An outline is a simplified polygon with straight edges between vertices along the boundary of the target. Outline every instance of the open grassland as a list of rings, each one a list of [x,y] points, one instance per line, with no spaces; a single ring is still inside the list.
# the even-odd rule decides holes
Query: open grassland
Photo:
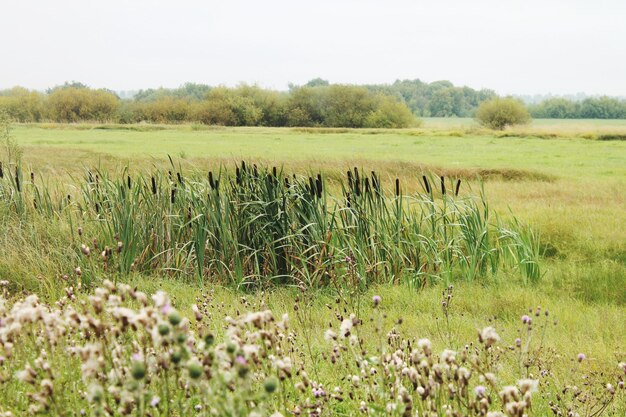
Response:
[[[468,119],[426,119],[420,129],[394,130],[211,128],[196,126],[165,126],[21,125],[12,132],[23,151],[24,186],[29,186],[28,172],[35,172],[35,183],[65,190],[76,199],[88,170],[108,172],[124,186],[126,166],[134,184],[140,176],[179,168],[184,178],[206,178],[208,171],[218,172],[221,164],[231,171],[243,159],[305,176],[323,173],[329,194],[341,200],[347,170],[376,171],[391,200],[396,177],[405,196],[425,195],[422,174],[434,178],[461,179],[461,196],[478,195],[482,184],[490,209],[506,220],[514,216],[539,234],[541,279],[528,280],[513,267],[468,280],[464,272],[424,281],[424,288],[378,283],[359,289],[362,260],[350,255],[338,273],[342,283],[314,288],[264,286],[265,291],[243,292],[221,279],[206,279],[202,289],[191,273],[188,279],[163,267],[120,275],[100,270],[94,275],[107,276],[150,294],[162,289],[172,296],[172,305],[191,320],[189,334],[180,340],[178,334],[188,332],[157,302],[151,338],[126,327],[144,313],[140,295],[127,295],[123,303],[135,311],[122,310],[101,291],[85,306],[79,305],[93,289],[78,290],[75,267],[81,264],[85,277],[93,266],[79,251],[105,223],[69,224],[65,215],[17,218],[8,209],[1,212],[0,280],[7,280],[9,304],[33,291],[46,303],[62,298],[67,284],[75,287],[68,299],[57,305],[61,312],[36,313],[47,317],[70,317],[70,308],[120,330],[102,335],[85,324],[96,336],[89,342],[103,342],[120,350],[104,354],[103,371],[119,375],[117,382],[84,372],[97,352],[66,356],[66,345],[86,343],[80,326],[61,334],[60,349],[45,345],[55,372],[56,404],[48,405],[54,415],[79,415],[81,409],[106,413],[106,404],[122,416],[128,400],[133,413],[157,415],[209,415],[213,406],[218,414],[246,415],[255,409],[265,416],[273,412],[332,415],[358,414],[363,402],[371,414],[405,413],[409,404],[422,415],[445,415],[443,403],[466,415],[481,415],[481,387],[486,386],[491,411],[506,407],[497,394],[503,387],[525,378],[541,380],[528,415],[548,416],[554,406],[566,416],[569,406],[581,416],[625,414],[624,390],[617,385],[626,373],[617,367],[626,357],[626,141],[599,139],[603,135],[626,135],[625,121],[535,121],[529,126],[497,133],[481,130]],[[15,336],[15,361],[0,362],[0,385],[6,379],[0,411],[26,410],[27,392],[46,393],[45,372],[37,373],[31,386],[11,377],[40,355],[37,325],[26,317],[23,336]],[[284,312],[290,315],[290,330],[260,323],[279,362],[253,358],[257,340],[242,329],[257,323],[237,324],[223,319],[270,308],[278,320]],[[437,355],[446,348],[457,351],[458,362],[434,361],[453,370],[438,394],[424,396],[414,387],[427,388],[437,369],[421,346],[415,355],[431,364],[417,366],[419,377],[411,373],[411,352],[420,338],[429,338]],[[501,340],[486,350],[489,341],[477,342],[477,329],[493,326]],[[353,331],[357,340],[340,337],[350,313],[356,313]],[[209,332],[216,342],[211,349],[184,340],[205,340]],[[472,381],[463,384],[459,367],[472,369]],[[204,318],[197,323],[189,305],[197,302]],[[172,398],[175,379],[189,384]],[[72,329],[75,322],[64,318],[56,324]],[[195,363],[203,365],[202,376],[194,377]],[[210,375],[219,368],[225,377],[218,381]],[[104,314],[92,309],[101,301],[106,306]],[[447,284],[454,283],[453,298],[447,298]],[[339,337],[322,337],[329,326]],[[497,373],[497,382],[490,386],[489,372]],[[524,314],[531,316],[534,324],[521,323]],[[99,394],[110,383],[118,390]],[[26,316],[19,310],[5,320]],[[242,337],[233,348],[233,331]],[[175,356],[184,351],[180,369]],[[76,236],[77,227],[83,226],[84,237]],[[90,286],[101,285],[96,276]],[[276,394],[268,388],[276,381]],[[116,403],[115,392],[125,398]],[[286,357],[291,363],[286,377]],[[140,377],[142,365],[148,379]],[[85,397],[75,392],[87,389]],[[408,397],[402,390],[411,387]]]

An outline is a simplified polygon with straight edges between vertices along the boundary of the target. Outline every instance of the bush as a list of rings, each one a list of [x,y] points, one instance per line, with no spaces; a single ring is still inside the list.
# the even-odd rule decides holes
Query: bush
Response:
[[[476,120],[482,125],[492,129],[502,130],[508,126],[530,123],[531,117],[528,111],[522,102],[511,97],[505,98],[494,98],[483,103],[479,107],[476,113]]]

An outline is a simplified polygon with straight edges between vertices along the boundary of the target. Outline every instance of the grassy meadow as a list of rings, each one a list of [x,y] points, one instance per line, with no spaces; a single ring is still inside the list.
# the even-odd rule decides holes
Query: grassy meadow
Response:
[[[333,220],[314,220],[344,201],[346,191],[352,193],[352,202],[337,209],[337,219],[361,206],[353,186],[347,187],[346,172],[375,173],[386,191],[379,203],[364,199],[364,217],[332,231],[288,243],[304,257],[327,251],[321,241],[360,249],[339,253],[343,263],[312,287],[288,280],[253,288],[232,285],[218,276],[240,261],[225,252],[200,284],[192,273],[172,273],[180,265],[194,262],[155,249],[140,266],[134,257],[108,268],[101,267],[91,238],[120,232],[107,227],[105,216],[88,208],[74,218],[64,206],[45,216],[30,208],[16,214],[14,202],[3,204],[0,211],[0,278],[6,301],[0,303],[0,317],[31,333],[21,339],[18,330],[0,332],[0,415],[19,415],[33,403],[38,405],[30,411],[59,415],[161,415],[322,415],[449,415],[504,415],[625,415],[626,403],[623,386],[626,352],[626,141],[626,121],[574,120],[536,120],[530,125],[498,132],[481,129],[471,119],[426,119],[419,128],[394,130],[366,129],[229,128],[188,125],[158,125],[20,124],[11,133],[22,152],[23,186],[28,195],[50,188],[54,202],[69,194],[74,205],[96,201],[97,187],[84,182],[88,171],[98,174],[112,196],[121,188],[121,201],[142,184],[173,184],[181,172],[176,197],[168,191],[161,206],[136,211],[165,210],[156,216],[168,224],[175,198],[183,214],[208,193],[212,205],[240,197],[243,206],[257,202],[244,199],[264,182],[251,177],[249,188],[212,198],[206,175],[228,169],[231,181],[241,161],[304,176],[287,187],[299,187],[294,205],[306,200],[312,217],[301,219],[294,213],[292,222],[333,224]],[[540,276],[529,281],[521,272],[523,262],[507,262],[507,249],[484,241],[473,253],[462,229],[457,237],[440,239],[435,245],[450,247],[459,258],[470,260],[475,252],[499,267],[467,279],[468,266],[454,266],[447,275],[437,270],[417,287],[396,279],[362,280],[382,270],[407,267],[413,246],[427,252],[404,228],[421,226],[421,217],[410,215],[410,207],[428,207],[453,212],[453,220],[442,230],[454,229],[468,207],[449,196],[460,178],[459,199],[483,195],[472,222],[489,211],[489,233],[502,234],[501,224],[520,224],[519,233],[529,226],[536,238]],[[503,398],[499,390],[522,379],[539,380],[540,387],[531,404],[522,386],[516,400]],[[351,230],[380,226],[375,234],[400,254],[360,243]],[[111,351],[67,354],[67,346],[95,341],[111,346]],[[324,197],[307,197],[307,178],[319,174],[324,177]],[[420,339],[429,338],[435,353],[448,348],[458,352],[456,361],[429,355]],[[172,304],[156,298],[154,311],[142,298],[165,290]],[[245,312],[272,309],[275,319],[245,318]],[[45,345],[48,357],[42,357],[40,338],[49,333],[59,340]],[[186,367],[160,362],[180,351]],[[398,212],[397,240],[384,240]],[[118,374],[110,391],[103,390],[107,374]],[[114,330],[100,335],[101,328],[84,323],[108,323]],[[446,177],[447,195],[440,195],[438,177]],[[498,343],[492,347],[489,334],[487,327],[496,328]],[[196,230],[191,215],[183,227],[210,239]],[[90,374],[86,370],[101,357],[101,369]],[[462,365],[472,370],[471,382],[464,382]],[[42,360],[61,372],[40,371]],[[48,396],[46,379],[54,381],[55,393]],[[523,397],[518,413],[506,408]],[[119,252],[129,251],[131,237],[121,243]],[[5,187],[0,197],[10,201],[11,187]],[[442,366],[447,377],[431,382]],[[181,242],[179,253],[197,254]],[[432,190],[426,192],[422,175],[429,177]],[[41,301],[18,302],[33,293]],[[289,313],[288,329],[277,319]],[[230,226],[233,241],[242,226]],[[416,389],[438,386],[432,395]],[[220,211],[208,203],[197,210]],[[131,206],[118,217],[136,215]],[[13,171],[5,161],[5,182]],[[29,362],[37,371],[22,373]],[[172,309],[179,309],[184,320],[173,316]],[[196,379],[196,364],[205,372]],[[175,170],[173,179],[167,180],[167,170]],[[419,395],[405,392],[411,385]],[[342,333],[349,327],[356,337]]]

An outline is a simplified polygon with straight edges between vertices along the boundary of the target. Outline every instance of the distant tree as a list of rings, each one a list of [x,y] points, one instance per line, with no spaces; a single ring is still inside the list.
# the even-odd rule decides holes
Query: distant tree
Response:
[[[580,109],[578,104],[563,98],[551,98],[544,101],[537,105],[531,107],[531,116],[539,118],[553,118],[568,119],[580,117]]]
[[[494,129],[501,130],[508,126],[523,124],[530,122],[531,117],[523,103],[520,101],[511,97],[504,98],[494,98],[482,103],[479,107],[476,113],[476,120],[482,125]]]
[[[50,117],[54,120],[60,122],[95,121],[103,122],[114,120],[117,114],[117,110],[119,105],[119,99],[114,95],[102,90],[95,90],[84,88],[67,87],[65,88],[57,89],[50,93],[48,98]]]
[[[46,91],[47,94],[50,94],[55,91],[63,89],[89,89],[89,86],[80,82],[76,81],[72,81],[70,82],[66,81],[63,85],[59,85],[48,89]]]
[[[45,99],[44,95],[36,91],[32,91],[21,87],[15,87],[8,90],[0,91],[0,109],[3,109],[12,118],[18,122],[38,122],[45,118]]]
[[[380,94],[376,98],[376,109],[369,113],[365,121],[365,127],[376,128],[404,128],[419,125],[419,122],[407,106],[402,102],[393,97]]]
[[[330,85],[329,81],[318,77],[319,78],[315,78],[309,81],[305,84],[305,87],[315,87],[326,86]]]
[[[617,119],[626,118],[626,103],[610,97],[605,96],[597,98],[587,98],[581,103],[580,116],[583,118],[606,119]]]
[[[453,95],[453,88],[443,88],[434,92],[430,100],[428,105],[430,113],[430,116],[437,117],[448,117],[457,115],[459,114],[455,114],[455,101]]]

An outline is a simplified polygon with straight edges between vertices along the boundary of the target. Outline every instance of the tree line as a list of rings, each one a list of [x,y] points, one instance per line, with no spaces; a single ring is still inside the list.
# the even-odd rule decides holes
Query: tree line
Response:
[[[39,122],[43,121],[66,122],[94,121],[99,122],[134,123],[142,122],[165,123],[193,122],[214,125],[237,126],[279,126],[371,128],[400,128],[416,125],[418,120],[408,107],[398,98],[378,92],[373,92],[362,86],[344,85],[333,85],[292,87],[289,92],[285,92],[263,89],[257,86],[243,85],[233,88],[187,84],[177,89],[153,89],[140,91],[132,100],[122,100],[112,91],[101,89],[92,89],[80,83],[67,83],[43,93],[18,87],[0,92],[0,108],[18,122]]]
[[[417,80],[399,80],[391,84],[367,85],[362,86],[333,84],[317,77],[304,85],[290,85],[289,91],[277,91],[244,84],[231,88],[189,83],[174,89],[163,88],[140,90],[130,99],[120,99],[115,92],[104,89],[93,89],[81,83],[68,83],[40,92],[19,87],[0,91],[0,108],[18,122],[33,122],[52,121],[56,122],[177,123],[187,122],[231,126],[279,126],[373,128],[398,128],[414,126],[419,123],[418,117],[474,117],[480,104],[498,97],[492,90],[475,90],[468,87],[458,87],[446,80],[428,83]],[[552,98],[527,107],[534,118],[626,118],[626,101],[600,96],[577,102],[561,98]]]
[[[570,100],[565,98],[553,98],[547,99],[537,104],[529,105],[528,109],[532,117],[537,118],[581,119],[626,119],[626,100],[621,100],[614,98],[604,96],[595,98],[587,98],[579,102]]]

